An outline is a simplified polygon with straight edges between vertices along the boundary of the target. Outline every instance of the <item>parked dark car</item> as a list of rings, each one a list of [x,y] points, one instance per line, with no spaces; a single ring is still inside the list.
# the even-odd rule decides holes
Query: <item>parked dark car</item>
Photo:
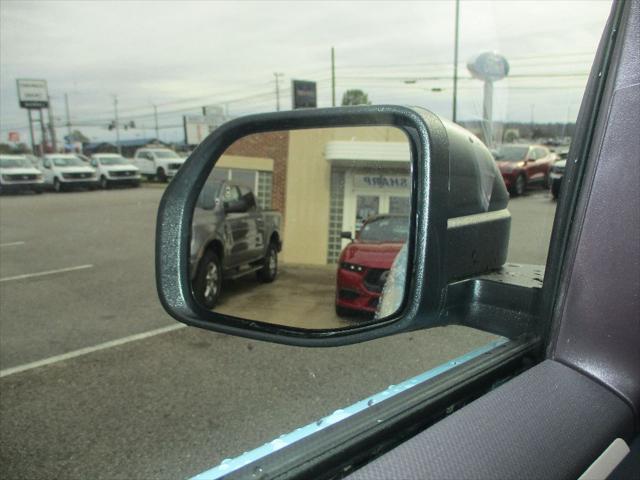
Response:
[[[548,187],[550,178],[549,173],[555,157],[547,147],[540,145],[518,144],[505,144],[500,146],[494,156],[498,165],[506,186],[510,193],[514,196],[522,195],[528,187],[536,184],[544,187]]]
[[[407,239],[410,223],[408,217],[403,215],[381,215],[372,217],[366,221],[353,242],[346,246],[340,255],[337,274],[336,301],[336,313],[340,316],[344,316],[358,312],[375,313],[386,280],[394,260]],[[343,232],[343,238],[351,238],[351,232]]]
[[[221,294],[223,278],[236,278],[255,272],[259,280],[266,283],[274,281],[277,274],[277,254],[281,251],[282,243],[280,234],[281,214],[277,212],[266,212],[261,210],[252,191],[247,187],[226,182],[207,182],[201,192],[193,214],[191,244],[191,265],[192,287],[197,300],[205,307],[214,308]]]

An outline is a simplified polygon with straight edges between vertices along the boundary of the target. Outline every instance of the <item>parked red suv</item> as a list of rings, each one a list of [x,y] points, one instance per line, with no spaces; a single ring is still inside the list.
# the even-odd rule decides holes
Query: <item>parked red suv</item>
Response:
[[[522,195],[529,186],[536,184],[545,187],[549,187],[549,173],[555,157],[548,148],[540,145],[516,144],[506,144],[500,146],[494,154],[499,168],[507,188],[513,196]]]
[[[405,215],[380,215],[369,218],[358,233],[355,240],[344,248],[340,256],[337,274],[336,305],[336,313],[340,316],[345,316],[357,313],[375,313],[384,285],[393,262],[406,240],[409,232],[409,217]],[[351,239],[351,232],[343,232],[341,237]]]

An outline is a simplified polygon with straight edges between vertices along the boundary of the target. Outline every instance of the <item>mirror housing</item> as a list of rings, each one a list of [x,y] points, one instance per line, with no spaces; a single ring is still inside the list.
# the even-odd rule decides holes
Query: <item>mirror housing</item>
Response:
[[[240,199],[230,202],[223,202],[224,212],[227,213],[245,213],[248,209],[247,203],[244,199],[240,198]]]
[[[491,154],[477,138],[459,126],[446,122],[427,110],[395,106],[358,106],[336,108],[299,110],[247,116],[230,121],[212,132],[194,151],[183,165],[165,191],[158,212],[156,232],[156,280],[161,304],[171,316],[186,324],[233,335],[299,346],[334,346],[356,343],[407,331],[452,323],[445,313],[448,282],[499,268],[506,260],[511,217],[506,209],[509,196]],[[412,165],[412,215],[407,250],[408,258],[403,300],[397,313],[378,321],[359,323],[347,328],[316,330],[270,324],[236,317],[205,309],[194,298],[190,283],[189,254],[192,216],[198,195],[216,162],[235,141],[250,134],[287,130],[344,127],[390,126],[402,130],[408,138]]]

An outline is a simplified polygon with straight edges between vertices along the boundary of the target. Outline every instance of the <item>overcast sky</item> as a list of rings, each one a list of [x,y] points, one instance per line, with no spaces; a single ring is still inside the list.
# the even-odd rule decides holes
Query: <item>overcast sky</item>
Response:
[[[335,46],[337,102],[347,88],[363,88],[372,102],[421,105],[447,117],[451,117],[454,2],[248,2],[112,2],[0,1],[0,142],[6,142],[8,131],[17,130],[26,141],[26,111],[18,108],[15,78],[46,78],[55,114],[61,124],[65,121],[64,94],[69,96],[72,123],[93,139],[113,141],[116,135],[104,128],[113,118],[113,95],[118,96],[122,120],[135,120],[138,128],[122,134],[122,138],[153,137],[153,104],[158,104],[162,140],[182,140],[181,115],[198,112],[203,105],[224,105],[231,116],[276,110],[274,71],[283,73],[280,82],[282,108],[291,108],[290,80],[294,78],[318,81],[319,107],[331,106],[330,47]],[[574,122],[592,59],[610,9],[610,1],[498,1],[494,2],[462,1],[460,9],[459,119],[477,119],[482,113],[482,82],[468,79],[467,60],[482,51],[498,51],[510,61],[510,77],[495,83],[494,118],[501,120]]]

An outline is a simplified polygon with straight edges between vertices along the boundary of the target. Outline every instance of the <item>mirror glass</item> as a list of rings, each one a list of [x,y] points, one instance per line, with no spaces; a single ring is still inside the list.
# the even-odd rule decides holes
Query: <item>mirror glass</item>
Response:
[[[388,317],[400,308],[404,296],[408,251],[407,245],[411,224],[411,155],[408,139],[402,130],[392,127],[345,127],[283,131],[255,134],[239,139],[218,159],[199,195],[192,220],[190,261],[192,290],[197,301],[207,309],[241,318],[308,329],[347,328]]]

